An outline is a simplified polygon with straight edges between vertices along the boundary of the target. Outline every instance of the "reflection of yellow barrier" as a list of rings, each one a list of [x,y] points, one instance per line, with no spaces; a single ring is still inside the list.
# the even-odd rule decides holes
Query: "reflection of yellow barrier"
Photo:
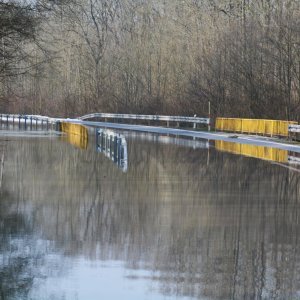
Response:
[[[61,122],[60,127],[62,132],[68,133],[67,134],[66,140],[71,144],[82,149],[86,149],[88,144],[88,133],[87,128],[79,124],[70,123],[66,122]]]
[[[265,160],[280,162],[288,162],[288,151],[279,149],[262,146],[235,143],[223,141],[215,141],[215,145],[217,150],[243,155],[245,156],[257,158]]]
[[[229,118],[216,118],[216,124],[215,128],[218,130],[246,133],[262,134],[280,136],[288,136],[288,124],[297,124],[297,122],[293,121],[268,120],[260,119],[251,119]]]

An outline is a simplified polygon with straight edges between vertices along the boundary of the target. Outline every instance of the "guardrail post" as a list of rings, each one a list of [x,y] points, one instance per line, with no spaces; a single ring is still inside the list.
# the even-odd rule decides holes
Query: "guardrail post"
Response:
[[[209,100],[208,103],[208,131],[212,130],[211,129],[211,124],[210,126],[211,118],[211,104]]]
[[[114,162],[117,162],[117,148],[118,150],[117,145],[117,139],[118,139],[116,135],[114,137]]]
[[[8,125],[8,121],[9,115],[6,115],[7,123],[7,127]]]
[[[19,120],[18,125],[19,123],[19,130],[21,126],[20,118],[21,120],[21,116],[19,114],[19,118],[18,116]]]
[[[30,118],[30,130],[32,130],[32,115]]]

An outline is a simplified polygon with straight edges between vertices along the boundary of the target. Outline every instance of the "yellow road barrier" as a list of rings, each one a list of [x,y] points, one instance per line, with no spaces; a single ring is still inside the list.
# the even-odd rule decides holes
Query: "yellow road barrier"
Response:
[[[71,144],[82,149],[86,149],[88,144],[88,131],[86,127],[79,124],[77,124],[66,122],[61,122],[60,125],[60,130],[63,132],[67,133],[67,135],[65,139]]]
[[[298,124],[297,122],[293,121],[270,120],[260,119],[253,119],[231,118],[216,118],[216,122],[215,126],[216,130],[236,132],[245,133],[249,133],[267,135],[274,136],[272,135],[279,136],[288,136],[289,134],[288,129],[288,125],[293,124]]]
[[[279,149],[262,146],[235,143],[231,142],[221,141],[219,140],[214,142],[217,150],[223,151],[236,154],[243,155],[248,157],[252,157],[270,161],[281,162],[279,163],[284,163],[288,162],[288,151]]]

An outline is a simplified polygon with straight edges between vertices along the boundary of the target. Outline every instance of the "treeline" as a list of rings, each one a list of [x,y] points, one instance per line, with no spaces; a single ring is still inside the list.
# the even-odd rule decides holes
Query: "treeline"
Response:
[[[160,114],[177,114],[206,116],[208,112],[208,102],[211,102],[212,116],[252,117],[256,118],[299,119],[300,107],[300,2],[296,0],[220,0],[80,0],[50,1],[42,0],[33,4],[8,3],[0,5],[0,22],[6,19],[21,20],[14,14],[23,13],[21,24],[12,30],[12,34],[5,35],[8,29],[2,26],[0,31],[2,43],[0,47],[1,111],[21,112],[67,116],[74,116],[90,112],[122,112]]]

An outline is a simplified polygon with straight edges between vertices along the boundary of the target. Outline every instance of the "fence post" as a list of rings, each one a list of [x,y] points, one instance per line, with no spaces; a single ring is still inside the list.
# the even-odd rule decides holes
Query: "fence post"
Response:
[[[208,116],[209,120],[208,127],[208,131],[212,130],[211,129],[211,123],[210,125],[211,121],[211,104],[209,100],[208,102]]]

